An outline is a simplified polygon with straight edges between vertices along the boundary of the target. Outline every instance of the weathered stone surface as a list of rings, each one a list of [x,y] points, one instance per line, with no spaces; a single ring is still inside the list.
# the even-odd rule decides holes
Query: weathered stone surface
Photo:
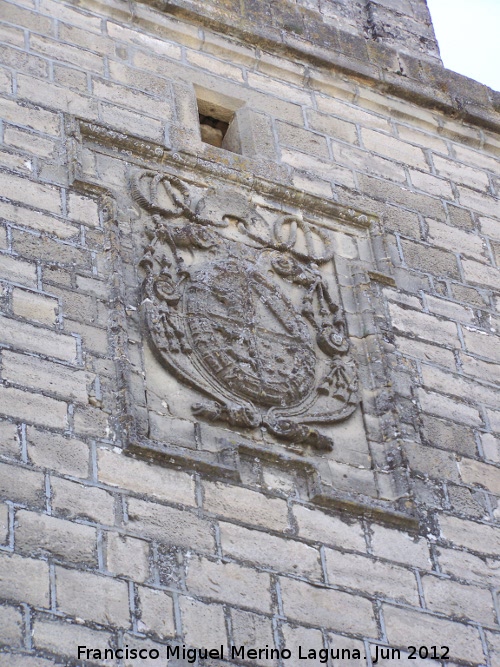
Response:
[[[97,535],[94,528],[46,515],[22,510],[16,513],[16,544],[19,551],[34,555],[40,555],[51,554],[59,560],[92,564],[97,564],[97,550],[96,545]]]
[[[32,463],[37,467],[55,470],[61,473],[83,478],[87,478],[89,474],[90,454],[88,445],[80,440],[72,438],[66,438],[60,435],[31,427],[27,429],[28,455]]]
[[[197,550],[211,553],[214,549],[214,541],[211,524],[207,521],[199,518],[194,514],[189,514],[177,509],[158,504],[130,498],[128,502],[128,521],[127,526],[130,531],[156,540],[160,542],[188,547],[195,545]]]
[[[163,639],[175,636],[175,631],[173,602],[172,597],[163,591],[144,587],[140,587],[138,596],[139,598],[140,618],[139,625],[141,630],[147,633],[151,633]]]
[[[481,640],[477,628],[444,620],[428,614],[391,607],[384,605],[383,611],[387,630],[387,635],[391,645],[405,647],[410,644],[418,646],[425,645],[431,632],[439,632],[440,642],[450,647],[450,658],[480,663],[483,659],[483,652]]]
[[[122,581],[81,571],[65,569],[61,567],[56,567],[56,592],[58,609],[71,616],[115,627],[128,627],[130,620],[128,592],[127,584]]]
[[[314,624],[331,629],[343,631],[355,625],[362,634],[373,637],[377,636],[377,631],[371,603],[365,598],[330,589],[313,587],[303,582],[281,578],[280,581],[285,615],[291,620]]]
[[[321,579],[322,572],[320,564],[320,553],[315,549],[296,541],[283,539],[257,531],[250,530],[228,523],[220,523],[220,536],[223,553],[237,559],[260,564],[282,572],[287,572],[314,579]]]
[[[412,572],[403,568],[361,556],[350,554],[346,554],[328,549],[326,553],[326,568],[328,576],[328,581],[331,585],[360,590],[364,592],[391,598],[414,605],[418,604],[418,593],[416,581]]]
[[[112,645],[112,635],[108,632],[99,631],[74,623],[51,621],[39,619],[34,623],[33,634],[33,640],[34,646],[38,649],[47,650],[52,653],[61,654],[70,658],[75,657],[75,647],[81,646],[94,647],[98,647],[103,651]]]
[[[192,646],[214,646],[227,645],[227,638],[223,605],[207,604],[182,595],[179,600],[184,638],[185,643]],[[240,613],[247,613],[247,616],[256,616],[244,611]]]
[[[112,573],[119,576],[124,576],[138,582],[143,582],[149,578],[150,571],[149,558],[150,547],[147,542],[112,532],[108,532],[106,544],[106,560],[107,570]]]
[[[241,487],[229,486],[218,483],[207,483],[204,487],[204,508],[209,512],[220,515],[224,518],[230,518],[280,531],[285,530],[288,526],[288,513],[286,503],[280,499],[267,497]]]
[[[500,418],[498,403],[500,344],[499,93],[442,68],[425,0],[374,0],[368,3],[309,0],[243,0],[175,0],[164,6],[145,0],[124,11],[108,3],[13,0],[2,5],[0,93],[0,315],[0,623],[0,667],[52,667],[75,662],[77,645],[158,650],[165,661],[165,643],[175,640],[190,646],[240,645],[291,648],[290,667],[299,667],[298,646],[364,652],[389,643],[407,663],[409,645],[449,645],[452,662],[500,667],[497,590],[500,586],[499,502]],[[135,667],[136,659],[96,659],[91,662]],[[360,661],[350,655],[329,658],[354,667]],[[207,127],[221,139],[216,147],[206,142]],[[277,661],[260,657],[257,667],[276,667]]]
[[[47,562],[28,558],[24,558],[18,555],[0,554],[0,593],[3,598],[16,602],[23,602],[45,608],[49,608],[49,567]]]
[[[265,612],[270,612],[270,579],[268,574],[257,572],[250,568],[240,566],[234,563],[213,562],[203,558],[196,557],[192,559],[189,565],[186,581],[187,589],[190,594],[220,601],[246,608],[255,609]]]
[[[99,478],[101,482],[121,488],[127,488],[134,492],[152,496],[162,500],[181,503],[187,505],[194,505],[194,485],[193,478],[187,474],[169,470],[160,470],[142,461],[138,461],[125,457],[122,453],[116,452],[104,448],[99,450],[98,456]]]
[[[343,521],[340,517],[332,516],[318,510],[313,510],[296,504],[293,508],[293,513],[298,525],[299,535],[303,538],[322,543],[363,552],[366,550],[366,544],[362,527],[358,521]]]
[[[111,494],[104,490],[92,486],[88,486],[60,478],[53,477],[51,481],[52,491],[52,510],[59,515],[72,519],[82,519],[101,524],[113,525],[115,518],[115,500]]]

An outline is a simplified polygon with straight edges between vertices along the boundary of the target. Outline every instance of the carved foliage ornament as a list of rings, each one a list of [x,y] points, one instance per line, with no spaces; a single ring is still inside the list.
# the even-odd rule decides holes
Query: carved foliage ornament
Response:
[[[271,221],[236,190],[203,190],[187,184],[175,177],[143,170],[133,177],[132,193],[135,200],[148,214],[147,230],[148,240],[141,262],[145,275],[143,286],[143,306],[152,344],[161,361],[176,378],[199,393],[201,399],[190,407],[198,418],[245,428],[264,427],[278,439],[323,450],[332,449],[332,440],[317,429],[322,424],[330,424],[347,418],[356,408],[356,376],[353,363],[348,354],[349,346],[344,319],[319,269],[333,258],[332,246],[327,232],[297,217],[275,213]]]

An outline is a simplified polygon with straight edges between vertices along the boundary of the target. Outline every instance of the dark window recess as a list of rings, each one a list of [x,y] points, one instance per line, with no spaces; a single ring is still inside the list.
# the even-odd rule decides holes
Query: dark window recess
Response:
[[[229,123],[215,118],[211,116],[200,114],[199,117],[201,136],[202,141],[216,147],[222,147],[223,140],[229,127]]]

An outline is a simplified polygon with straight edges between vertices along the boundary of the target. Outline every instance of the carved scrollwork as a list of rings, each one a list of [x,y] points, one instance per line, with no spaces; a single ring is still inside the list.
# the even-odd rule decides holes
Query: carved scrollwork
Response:
[[[259,211],[241,193],[227,190],[203,192],[171,176],[144,170],[135,176],[132,185],[133,198],[150,216],[148,239],[140,265],[144,272],[143,303],[152,343],[163,363],[179,380],[199,392],[201,400],[192,405],[192,412],[200,419],[223,422],[241,428],[265,428],[276,437],[292,444],[327,450],[333,447],[333,440],[318,430],[317,425],[333,423],[349,416],[357,406],[356,371],[348,353],[349,341],[341,308],[331,296],[328,282],[319,268],[333,258],[333,246],[327,231],[296,216],[275,214],[273,220]]]

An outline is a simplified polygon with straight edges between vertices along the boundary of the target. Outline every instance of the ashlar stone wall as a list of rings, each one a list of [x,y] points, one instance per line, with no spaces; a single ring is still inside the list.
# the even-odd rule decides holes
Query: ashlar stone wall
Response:
[[[0,667],[186,665],[186,660],[167,657],[167,647],[224,648],[224,659],[198,660],[199,665],[255,664],[259,667],[317,667],[320,658],[300,659],[311,648],[345,652],[345,664],[407,665],[414,645],[419,666],[436,645],[436,665],[499,665],[500,336],[500,118],[498,93],[443,69],[437,58],[413,54],[402,71],[394,44],[371,39],[368,58],[341,48],[332,55],[313,34],[286,44],[290,29],[257,35],[257,26],[236,21],[235,3],[224,3],[228,20],[182,2],[165,4],[106,1],[3,0],[0,7]],[[248,360],[232,340],[238,383],[231,386],[197,350],[182,349],[183,335],[194,340],[189,295],[208,286],[230,310],[214,278],[228,256],[261,291],[260,346],[273,351],[284,330],[301,340],[314,367],[303,404],[255,395],[252,404],[243,378]],[[198,113],[230,125],[220,148],[202,141]],[[278,649],[282,658],[232,658],[229,647]],[[386,6],[428,24],[416,1]],[[105,648],[149,651],[150,658],[104,657]],[[235,269],[229,285],[243,294],[246,283]],[[322,310],[314,311],[318,288],[324,297]],[[78,645],[103,652],[79,656]],[[248,267],[268,257],[259,273]],[[401,652],[385,660],[387,647]]]

